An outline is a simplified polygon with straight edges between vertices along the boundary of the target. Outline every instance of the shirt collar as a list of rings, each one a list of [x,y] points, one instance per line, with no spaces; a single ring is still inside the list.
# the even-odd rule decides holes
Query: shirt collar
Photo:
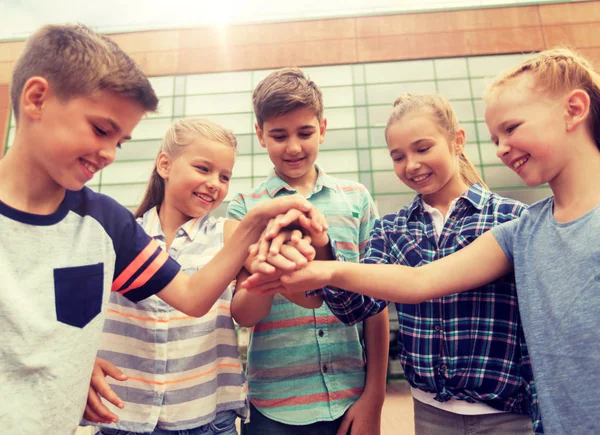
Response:
[[[489,197],[490,193],[479,184],[474,184],[463,194],[456,200],[456,208],[466,202],[470,204],[479,211],[482,210]],[[413,213],[417,211],[423,211],[422,199],[422,195],[418,194],[408,206],[407,209],[407,217],[410,218]]]
[[[156,206],[145,212],[141,219],[142,226],[148,235],[154,238],[159,237],[165,238],[158,214],[157,208]],[[208,219],[210,215],[204,215],[206,216],[191,219],[178,228],[176,232],[176,236],[186,235],[190,240],[194,240],[199,231]]]
[[[294,193],[297,191],[277,175],[274,169],[268,177],[266,183],[266,190],[271,198],[275,198],[278,193],[284,189]],[[314,187],[311,193],[319,192],[324,187],[335,191],[339,190],[337,184],[334,178],[326,174],[320,166],[315,164],[315,167],[317,171],[317,179]]]

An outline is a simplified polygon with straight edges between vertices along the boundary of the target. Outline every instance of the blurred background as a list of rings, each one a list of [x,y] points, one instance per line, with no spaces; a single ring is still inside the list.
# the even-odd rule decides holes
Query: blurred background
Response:
[[[382,214],[396,211],[415,196],[395,176],[382,133],[395,98],[404,93],[438,92],[450,100],[467,135],[467,152],[491,189],[529,204],[550,194],[548,187],[529,188],[497,159],[483,118],[484,106],[480,98],[491,77],[531,53],[557,45],[572,46],[600,67],[600,1],[443,0],[307,0],[292,2],[269,0],[170,1],[144,0],[85,2],[73,0],[58,1],[6,0],[0,1],[0,157],[10,149],[15,127],[10,111],[8,91],[12,65],[23,48],[23,40],[44,23],[80,22],[109,35],[140,64],[151,80],[160,100],[159,112],[144,119],[134,131],[133,140],[118,151],[116,162],[96,176],[88,186],[113,197],[131,210],[140,202],[161,138],[172,120],[189,116],[207,117],[236,132],[240,146],[228,199],[259,184],[273,167],[254,135],[251,93],[258,82],[274,69],[286,66],[302,66],[323,91],[328,130],[318,161],[327,173],[365,183]],[[394,341],[397,320],[394,311],[390,313],[392,336],[388,392],[383,418],[384,434],[412,433],[412,402],[405,382],[391,382],[402,378]],[[248,339],[245,332],[239,333],[242,353]],[[224,214],[226,201],[216,213]]]

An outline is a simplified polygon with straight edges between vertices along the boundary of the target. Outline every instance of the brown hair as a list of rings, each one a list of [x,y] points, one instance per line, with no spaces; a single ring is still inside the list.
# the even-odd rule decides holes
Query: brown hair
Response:
[[[554,48],[539,53],[515,67],[500,74],[489,87],[486,92],[484,99],[488,102],[493,92],[505,86],[523,73],[531,74],[538,89],[554,95],[560,95],[576,89],[584,90],[590,96],[590,126],[593,138],[600,151],[600,76],[594,69],[589,61],[569,48]]]
[[[405,114],[424,109],[431,112],[438,127],[446,136],[449,141],[454,141],[457,133],[460,127],[453,109],[449,102],[444,98],[437,94],[423,94],[419,95],[405,94],[395,100],[392,113],[386,126],[385,135],[387,142],[387,133],[390,126],[399,121]],[[459,156],[459,169],[462,180],[468,185],[480,184],[487,189],[487,186],[480,176],[477,170],[463,150]]]
[[[27,81],[36,76],[46,79],[59,98],[65,100],[75,96],[86,96],[98,91],[108,91],[138,101],[145,111],[156,111],[158,100],[148,78],[133,60],[112,40],[95,32],[82,24],[76,25],[48,25],[43,27],[28,38],[24,50],[16,62],[13,72],[11,87],[11,101],[16,119],[18,119],[21,94]]]
[[[187,118],[176,121],[171,125],[162,141],[149,182],[142,200],[135,212],[135,217],[140,217],[147,211],[156,206],[160,206],[164,200],[165,188],[165,183],[163,178],[158,174],[157,167],[158,156],[163,152],[172,158],[176,158],[184,149],[196,140],[200,138],[218,142],[231,147],[237,151],[237,141],[235,135],[230,131],[209,120],[198,118]]]
[[[271,117],[284,115],[296,109],[303,107],[308,108],[321,121],[323,117],[323,103],[322,94],[318,86],[299,68],[282,68],[270,74],[258,84],[253,93],[253,105],[258,125],[262,129],[264,121]]]

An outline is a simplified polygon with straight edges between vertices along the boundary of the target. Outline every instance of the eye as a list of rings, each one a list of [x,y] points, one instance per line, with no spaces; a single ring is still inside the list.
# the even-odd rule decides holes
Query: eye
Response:
[[[230,181],[230,177],[228,176],[223,175],[222,177],[221,175],[221,180],[224,182],[228,183]]]
[[[197,165],[199,166],[195,166],[195,168],[202,172],[208,172],[208,168],[207,167],[202,165]]]
[[[392,160],[395,162],[399,162],[403,160],[405,158],[402,156],[397,156],[392,158]]]
[[[280,142],[286,139],[286,136],[272,136],[272,140],[273,139],[276,141]]]
[[[424,153],[428,151],[431,147],[429,146],[427,147],[425,147],[418,149],[418,153]]]
[[[521,124],[511,124],[513,125],[509,125],[506,129],[506,131],[509,135],[510,134]]]
[[[94,130],[97,135],[103,137],[107,135],[107,132],[103,130],[94,124],[92,124]]]
[[[306,139],[310,138],[313,134],[314,133],[300,133],[299,136],[304,139]]]

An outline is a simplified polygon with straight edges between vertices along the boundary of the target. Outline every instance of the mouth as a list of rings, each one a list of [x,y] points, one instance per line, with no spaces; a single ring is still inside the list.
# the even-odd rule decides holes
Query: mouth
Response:
[[[524,166],[528,161],[530,157],[530,155],[526,155],[511,162],[510,167],[514,170],[518,172],[520,171],[518,170]]]
[[[424,182],[430,178],[432,174],[433,173],[429,173],[427,174],[423,174],[410,178],[410,181],[416,184],[419,184]]]
[[[305,159],[303,156],[302,158],[286,159],[284,159],[284,162],[291,166],[296,166],[301,164]]]
[[[91,179],[94,175],[99,169],[100,168],[96,166],[90,162],[81,158],[79,160],[82,166],[87,177],[87,178]]]
[[[209,204],[213,203],[215,200],[216,199],[211,196],[203,193],[196,192],[193,192],[194,195],[202,201]]]

